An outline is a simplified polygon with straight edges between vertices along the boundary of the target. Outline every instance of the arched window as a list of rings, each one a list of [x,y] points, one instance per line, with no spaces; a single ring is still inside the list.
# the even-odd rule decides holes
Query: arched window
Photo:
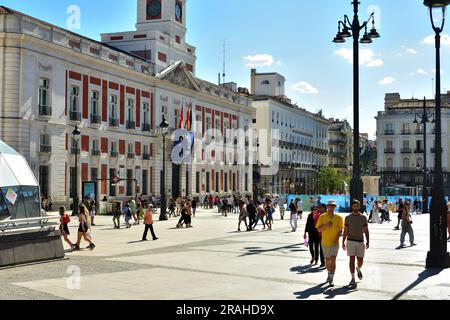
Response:
[[[388,169],[392,169],[393,167],[393,160],[392,158],[388,158],[386,161],[386,166]]]

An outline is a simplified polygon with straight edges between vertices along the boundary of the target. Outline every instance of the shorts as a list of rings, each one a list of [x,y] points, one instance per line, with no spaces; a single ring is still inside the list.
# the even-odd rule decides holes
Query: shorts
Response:
[[[364,258],[365,254],[365,247],[364,242],[360,242],[348,240],[347,243],[347,255],[350,257],[355,257]]]
[[[333,247],[328,247],[322,246],[323,250],[324,258],[328,259],[329,258],[333,257],[337,257],[339,249],[339,246]]]
[[[239,216],[239,221],[243,221],[246,220],[247,216],[245,213],[241,213]]]
[[[68,235],[70,235],[70,232],[67,224],[63,224],[65,225],[60,225],[60,229],[62,233],[63,232]]]
[[[79,225],[78,232],[85,233],[89,230],[89,226],[88,226],[87,222],[86,222],[82,224],[80,223]]]
[[[272,215],[268,215],[267,218],[268,221],[273,221],[273,216]]]

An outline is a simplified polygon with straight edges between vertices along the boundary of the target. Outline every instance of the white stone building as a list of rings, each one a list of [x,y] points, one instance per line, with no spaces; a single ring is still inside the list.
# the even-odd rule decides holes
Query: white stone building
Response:
[[[68,31],[5,7],[0,7],[0,33],[3,43],[0,53],[1,64],[0,93],[0,138],[24,155],[40,182],[42,193],[51,195],[55,204],[69,204],[74,193],[75,152],[71,134],[76,124],[83,134],[78,145],[80,157],[78,167],[79,194],[81,194],[81,182],[97,181],[98,198],[122,199],[135,194],[160,194],[162,159],[162,141],[157,129],[165,113],[172,129],[178,127],[182,107],[186,113],[188,106],[192,106],[193,130],[210,125],[209,119],[220,119],[216,128],[243,128],[251,126],[253,115],[249,100],[236,92],[199,79],[190,71],[195,71],[195,49],[184,43],[185,27],[185,1],[161,0],[161,18],[153,17],[146,23],[138,9],[138,33],[146,31],[150,39],[157,33],[167,40],[168,58],[164,64],[154,53],[160,51],[161,40],[148,42],[148,49],[153,53],[150,58],[137,52],[132,40],[120,44],[120,49],[114,47],[111,39],[105,44]],[[219,194],[252,190],[251,167],[227,160],[225,165],[218,161],[211,165],[190,165],[187,169],[170,165],[171,142],[167,142],[167,194],[172,195],[199,194],[215,191]],[[138,0],[138,8],[152,6],[152,14],[156,13],[155,1]],[[182,3],[182,21],[168,18],[174,10],[178,11]],[[126,180],[114,185],[109,179],[117,175]],[[142,38],[133,36],[137,44]],[[184,40],[177,43],[177,36]],[[184,57],[182,51],[190,53]]]
[[[427,124],[426,137],[426,150],[424,150],[424,128],[420,118],[414,115],[423,113],[423,99],[402,99],[398,93],[386,94],[385,101],[385,111],[378,112],[377,119],[377,136],[378,170],[381,175],[380,187],[382,195],[385,194],[402,192],[411,195],[421,195],[423,185],[424,151],[426,152],[426,168],[433,172],[435,156],[434,148],[435,138],[435,127],[432,116]],[[449,179],[450,159],[450,92],[442,95],[442,163],[444,175],[445,194],[450,194],[450,183]],[[425,101],[428,114],[434,115],[435,99]],[[433,182],[433,177],[431,173],[427,182],[429,188]],[[414,125],[415,118],[419,123]]]
[[[320,168],[328,165],[328,127],[331,123],[320,114],[315,114],[292,104],[290,100],[284,96],[284,77],[276,73],[257,73],[256,70],[251,70],[251,97],[255,111],[256,122],[255,126],[260,152],[259,163],[260,167],[256,176],[261,175],[258,179],[259,188],[273,194],[295,193],[300,194],[312,194],[316,191],[317,174]],[[276,171],[272,171],[270,175],[264,175],[264,167],[274,168],[279,167]],[[274,136],[279,139],[278,146],[274,146]]]

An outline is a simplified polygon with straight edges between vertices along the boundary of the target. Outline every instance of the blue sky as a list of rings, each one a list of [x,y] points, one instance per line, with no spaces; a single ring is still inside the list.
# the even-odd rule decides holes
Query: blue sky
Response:
[[[189,0],[187,11],[187,42],[197,47],[197,76],[212,82],[217,82],[217,73],[222,71],[222,40],[227,39],[227,81],[237,82],[239,86],[249,87],[250,64],[254,64],[259,72],[278,72],[286,77],[287,95],[295,102],[313,112],[323,109],[327,117],[348,118],[352,124],[352,65],[347,57],[351,54],[351,42],[338,46],[331,42],[337,31],[337,22],[345,14],[352,15],[352,7],[349,0],[308,1],[304,0],[284,0],[280,1],[266,0]],[[361,46],[361,128],[373,137],[376,129],[375,115],[377,111],[384,109],[384,93],[399,92],[403,98],[432,96],[432,80],[434,76],[434,46],[426,38],[432,34],[428,13],[421,0],[361,0],[360,17],[365,19],[369,7],[375,6],[381,38],[368,47]],[[136,1],[132,0],[58,0],[30,0],[26,1],[4,0],[1,4],[65,28],[66,28],[67,8],[73,4],[81,7],[81,29],[72,31],[99,40],[99,33],[134,30],[136,17]],[[444,37],[442,53],[442,91],[450,90],[450,37]],[[450,20],[446,30],[450,33]]]

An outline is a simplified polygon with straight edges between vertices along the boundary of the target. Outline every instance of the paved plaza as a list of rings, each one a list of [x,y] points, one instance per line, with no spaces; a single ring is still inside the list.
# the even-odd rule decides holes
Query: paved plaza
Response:
[[[112,217],[97,216],[93,233],[97,247],[94,251],[85,250],[66,254],[66,258],[60,261],[2,269],[0,273],[0,299],[77,299],[125,300],[129,299],[164,300],[241,300],[344,299],[354,300],[369,299],[450,299],[450,270],[436,271],[424,269],[428,243],[429,215],[413,215],[417,246],[398,250],[400,231],[393,230],[395,223],[370,224],[371,246],[367,253],[363,279],[356,289],[347,288],[350,278],[346,253],[341,250],[338,258],[334,289],[324,284],[327,277],[327,271],[309,265],[310,257],[308,249],[304,246],[303,232],[306,221],[306,214],[300,222],[298,232],[292,233],[288,220],[280,221],[277,214],[273,231],[264,231],[260,225],[254,232],[236,232],[238,218],[236,214],[229,214],[226,218],[214,211],[200,210],[193,220],[193,229],[175,229],[176,219],[155,223],[156,234],[160,239],[156,241],[140,242],[144,226],[134,226],[130,229],[113,230]],[[75,239],[76,223],[73,219],[71,226],[71,239]]]

